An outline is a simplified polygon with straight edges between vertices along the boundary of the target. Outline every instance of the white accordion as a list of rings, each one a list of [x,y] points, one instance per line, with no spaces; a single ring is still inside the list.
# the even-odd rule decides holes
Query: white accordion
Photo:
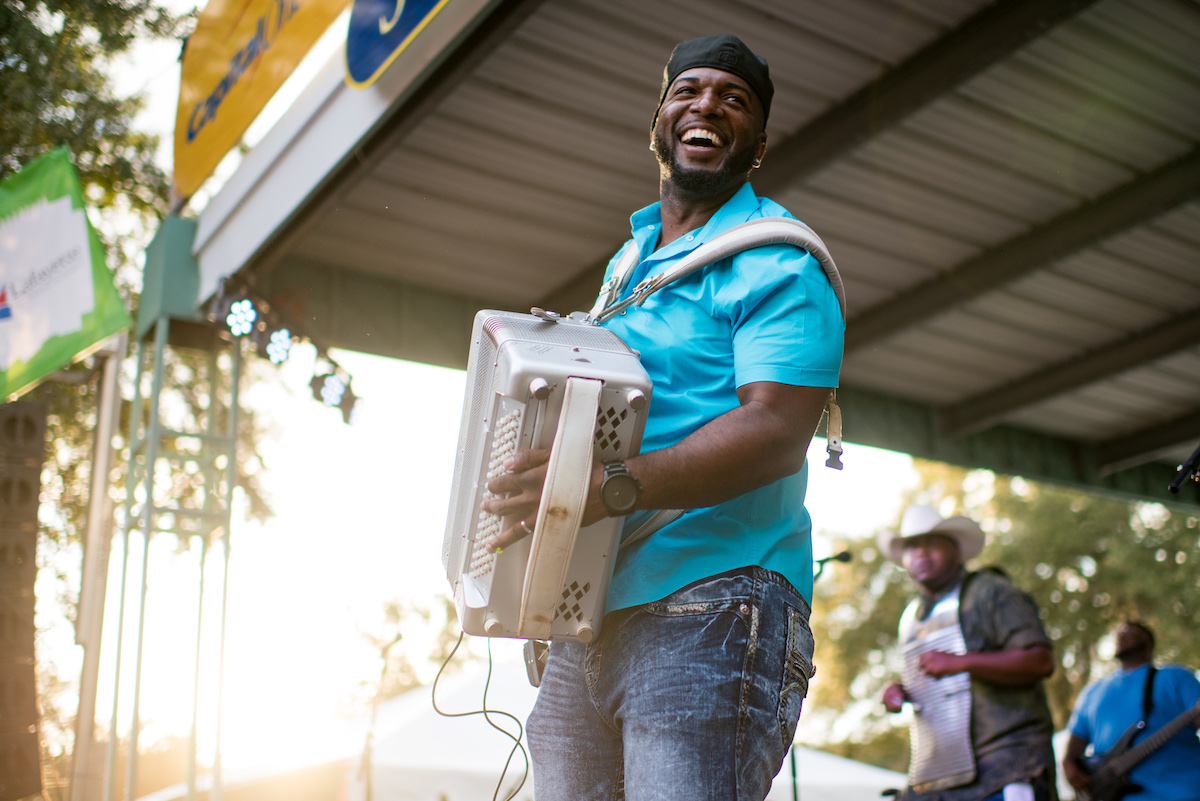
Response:
[[[580,529],[594,457],[606,461],[638,453],[653,385],[635,353],[610,331],[574,316],[565,319],[552,313],[524,314],[483,310],[475,318],[467,372],[467,384],[442,557],[462,627],[468,634],[529,639],[571,638],[588,643],[599,631],[624,518],[609,518]],[[533,534],[496,555],[484,547],[490,539],[519,521],[482,512],[488,482],[503,472],[503,460],[519,448],[553,448]]]

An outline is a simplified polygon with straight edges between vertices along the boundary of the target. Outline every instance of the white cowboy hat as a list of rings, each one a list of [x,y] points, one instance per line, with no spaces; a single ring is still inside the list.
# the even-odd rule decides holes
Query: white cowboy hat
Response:
[[[903,541],[927,534],[936,534],[948,537],[957,542],[964,562],[982,552],[986,536],[975,521],[965,516],[943,517],[931,506],[915,503],[905,511],[898,531],[882,531],[877,538],[878,545],[885,556],[898,563],[902,563]]]

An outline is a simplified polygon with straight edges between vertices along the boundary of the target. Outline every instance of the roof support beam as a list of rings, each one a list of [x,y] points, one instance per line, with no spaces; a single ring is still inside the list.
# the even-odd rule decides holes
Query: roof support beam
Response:
[[[1048,367],[1013,383],[968,399],[945,409],[940,416],[940,429],[945,436],[956,436],[982,430],[1020,409],[1147,363],[1200,342],[1200,309],[1196,309],[1132,337],[1091,352],[1075,359]]]
[[[1024,235],[996,246],[939,278],[925,282],[855,317],[846,330],[846,352],[864,347],[984,293],[1007,284],[1049,263],[1114,234],[1151,219],[1200,195],[1200,148],[1049,222]]]
[[[335,267],[291,256],[283,267],[261,280],[255,288],[289,320],[302,327],[304,334],[323,348],[341,348],[458,369],[466,368],[473,320],[478,309],[496,307],[485,299],[447,293]]]
[[[772,150],[754,184],[759,193],[770,195],[812,173],[894,125],[948,91],[966,81],[1092,4],[1096,0],[1003,0],[988,7],[826,113]]]
[[[1000,426],[975,434],[954,438],[944,437],[937,427],[938,410],[932,407],[853,388],[840,388],[837,400],[843,411],[845,441],[907,453],[914,457],[998,472],[1124,498],[1158,502],[1194,513],[1200,504],[1200,484],[1187,481],[1177,496],[1169,492],[1168,487],[1178,471],[1166,464],[1148,463],[1110,474],[1103,473],[1098,464],[1096,447],[1092,444],[1028,431],[1009,426]]]
[[[1158,452],[1185,442],[1193,444],[1200,440],[1200,407],[1185,415],[1168,422],[1149,427],[1122,437],[1113,439],[1099,444],[1096,449],[1097,459],[1102,473],[1109,474],[1141,465],[1154,460]]]

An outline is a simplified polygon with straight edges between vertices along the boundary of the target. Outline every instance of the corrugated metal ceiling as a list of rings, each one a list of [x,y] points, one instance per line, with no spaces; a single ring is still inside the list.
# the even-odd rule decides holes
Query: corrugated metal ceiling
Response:
[[[768,131],[772,147],[756,183],[820,232],[839,263],[851,307],[843,385],[941,409],[947,431],[970,431],[1001,423],[1109,448],[1110,463],[1153,457],[1178,461],[1190,453],[1200,413],[1200,215],[1200,5],[1189,0],[1102,0],[1098,2],[939,0],[707,0],[546,0],[466,78],[313,213],[291,245],[296,256],[414,286],[484,298],[502,308],[585,298],[597,288],[600,267],[628,234],[628,214],[657,198],[656,167],[646,142],[663,63],[675,41],[712,32],[735,32],[768,58],[777,91]],[[1153,428],[1157,434],[1139,455],[1129,443]],[[1013,43],[988,54],[994,37]]]

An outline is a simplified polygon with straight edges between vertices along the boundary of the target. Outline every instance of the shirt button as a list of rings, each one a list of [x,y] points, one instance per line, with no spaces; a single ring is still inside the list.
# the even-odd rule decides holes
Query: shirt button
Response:
[[[649,225],[645,228],[647,228],[647,230],[653,230],[654,226],[653,225]]]
[[[689,235],[686,236],[686,240],[688,241],[692,241],[694,238],[694,236],[689,234]]]

